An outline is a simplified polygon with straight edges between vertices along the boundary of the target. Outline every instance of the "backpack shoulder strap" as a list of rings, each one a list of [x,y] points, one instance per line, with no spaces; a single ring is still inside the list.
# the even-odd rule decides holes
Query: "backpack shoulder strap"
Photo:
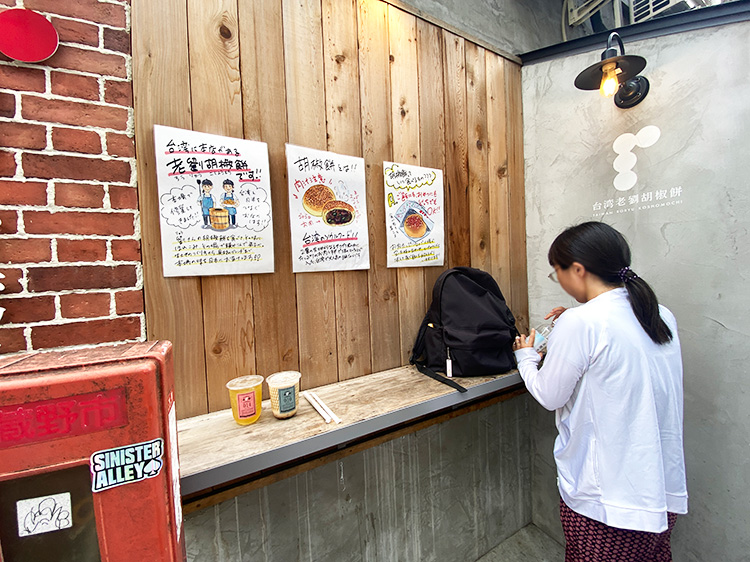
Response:
[[[414,364],[420,372],[459,391],[460,392],[467,392],[467,389],[452,379],[441,375],[432,370],[425,365],[418,362],[414,362]]]
[[[453,274],[457,272],[458,268],[451,268],[442,272],[435,282],[433,286],[432,297],[433,302],[438,301],[442,291],[442,287],[444,283],[446,278]]]
[[[453,275],[460,273],[463,268],[459,267],[455,267],[446,270],[440,275],[433,286],[432,301],[430,308],[434,313],[438,321],[442,321],[442,297],[443,287],[445,284],[447,278]]]

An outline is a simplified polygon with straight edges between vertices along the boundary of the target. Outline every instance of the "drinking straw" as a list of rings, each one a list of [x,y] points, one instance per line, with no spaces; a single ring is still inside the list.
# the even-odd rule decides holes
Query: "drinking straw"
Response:
[[[337,424],[341,423],[341,419],[336,416],[333,412],[320,398],[317,394],[311,391],[308,391],[309,393],[331,417]]]
[[[300,393],[314,408],[324,419],[326,424],[331,423],[332,419],[315,400],[315,399],[308,395],[307,391]]]

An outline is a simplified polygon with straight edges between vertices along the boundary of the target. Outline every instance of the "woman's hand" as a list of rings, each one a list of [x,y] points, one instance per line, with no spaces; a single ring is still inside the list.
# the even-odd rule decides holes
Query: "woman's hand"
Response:
[[[544,318],[546,320],[550,318],[553,318],[553,323],[564,311],[568,309],[565,307],[559,306],[561,307],[556,307],[551,310]]]
[[[524,333],[516,337],[513,344],[513,349],[514,351],[522,348],[533,347],[536,333],[534,329],[532,328],[528,337]]]

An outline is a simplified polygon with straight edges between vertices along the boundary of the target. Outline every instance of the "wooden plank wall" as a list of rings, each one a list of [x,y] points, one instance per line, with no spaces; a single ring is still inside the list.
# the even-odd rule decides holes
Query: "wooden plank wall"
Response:
[[[493,273],[524,330],[528,328],[520,78],[519,64],[379,0],[132,0],[133,80],[147,336],[174,342],[177,410],[181,418],[229,407],[224,382],[238,375],[291,369],[303,372],[302,387],[313,387],[406,364],[419,324],[430,301],[434,280],[447,266],[470,265]],[[163,278],[162,270],[152,130],[153,123],[267,142],[270,156],[276,265],[274,274],[178,278]],[[286,142],[365,158],[371,264],[369,270],[292,274],[284,146]],[[445,171],[446,266],[440,267],[387,269],[382,161],[386,160],[435,167]]]

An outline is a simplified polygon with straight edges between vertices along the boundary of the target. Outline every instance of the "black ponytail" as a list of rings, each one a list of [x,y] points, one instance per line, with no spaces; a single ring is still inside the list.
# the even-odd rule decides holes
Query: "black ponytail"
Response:
[[[612,287],[625,286],[633,312],[644,330],[655,343],[662,344],[672,341],[673,334],[659,314],[658,300],[650,286],[630,269],[631,256],[630,249],[624,237],[612,227],[602,222],[587,222],[566,229],[552,243],[548,255],[550,265],[567,269],[574,261],[582,264],[586,270],[600,278],[604,283]]]
[[[627,278],[623,281],[628,292],[630,303],[636,317],[641,325],[653,341],[658,344],[662,344],[667,343],[672,340],[672,335],[671,331],[659,314],[658,299],[649,284],[639,277],[635,275],[631,278]]]

